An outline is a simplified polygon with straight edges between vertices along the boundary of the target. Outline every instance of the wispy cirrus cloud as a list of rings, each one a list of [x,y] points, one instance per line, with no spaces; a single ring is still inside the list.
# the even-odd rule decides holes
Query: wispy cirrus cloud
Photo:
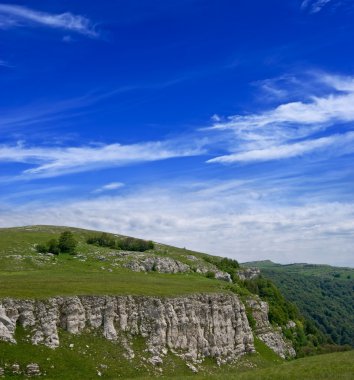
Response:
[[[330,148],[334,149],[335,148],[340,155],[347,153],[354,153],[354,132],[348,132],[348,133],[308,140],[291,144],[278,145],[267,148],[251,150],[234,154],[217,157],[208,161],[210,163],[225,163],[242,162],[263,161],[267,161],[287,158],[298,157],[311,152]]]
[[[3,29],[32,25],[38,25],[55,29],[60,29],[65,31],[69,31],[81,34],[90,37],[97,37],[98,33],[95,29],[94,25],[87,17],[80,15],[75,15],[69,12],[58,14],[49,13],[35,10],[20,5],[0,4],[0,28]]]
[[[7,61],[0,59],[0,67],[5,67],[9,68],[12,67]]]
[[[207,162],[229,163],[236,162],[263,161],[288,158],[303,155],[312,151],[336,149],[339,154],[346,154],[353,144],[353,134],[351,125],[344,127],[344,133],[333,132],[331,128],[336,125],[349,123],[354,121],[354,78],[323,74],[317,75],[312,80],[319,82],[326,87],[326,93],[321,96],[308,97],[304,100],[280,104],[274,108],[263,112],[245,115],[237,115],[231,116],[223,120],[219,118],[209,130],[231,133],[233,145],[229,145],[229,153],[212,159]]]
[[[323,7],[324,7],[329,3],[333,1],[331,0],[304,0],[301,5],[301,8],[305,10],[310,10],[311,13],[317,13],[321,11]]]
[[[187,157],[201,154],[203,150],[198,144],[190,145],[185,145],[171,141],[159,142],[147,142],[128,145],[114,144],[90,146],[68,147],[26,147],[21,144],[15,145],[4,145],[0,146],[0,162],[7,163],[13,162],[29,164],[31,168],[25,170],[21,173],[19,178],[40,178],[53,177],[71,173],[82,172],[111,167],[131,165],[143,162],[150,162],[179,157]]]
[[[92,192],[95,193],[100,193],[109,191],[113,191],[121,188],[125,186],[125,184],[121,182],[114,182],[104,185],[97,189]]]

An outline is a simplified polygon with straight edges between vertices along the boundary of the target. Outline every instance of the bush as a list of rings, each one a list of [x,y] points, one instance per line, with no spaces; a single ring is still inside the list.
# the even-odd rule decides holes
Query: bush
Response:
[[[115,239],[108,234],[102,232],[102,234],[89,237],[86,241],[89,244],[94,244],[99,246],[130,251],[138,251],[143,252],[154,248],[154,243],[151,241],[146,241],[146,240],[129,237],[125,238]]]
[[[87,243],[90,244],[94,244],[100,246],[114,248],[116,248],[116,243],[115,239],[106,233],[103,233],[98,235],[92,236],[87,239]]]
[[[55,239],[54,238],[50,240],[45,244],[37,244],[36,247],[37,252],[42,253],[51,253],[57,255],[61,253],[67,253],[74,254],[77,245],[77,241],[71,231],[65,231],[59,236],[59,240]]]
[[[214,279],[215,277],[215,272],[209,271],[207,272],[206,272],[205,276],[208,278]]]
[[[37,244],[35,248],[37,252],[42,253],[47,253],[48,251],[48,247],[46,245],[42,244]]]
[[[59,238],[58,245],[60,252],[74,254],[76,249],[77,243],[76,239],[74,237],[73,233],[70,231],[64,231],[60,236]]]
[[[57,240],[55,239],[51,239],[47,244],[47,252],[54,253],[52,254],[58,255],[60,252],[59,244]]]
[[[205,255],[204,260],[214,265],[221,271],[229,273],[233,282],[235,283],[236,282],[238,278],[237,273],[237,269],[241,268],[240,267],[239,263],[235,260],[227,258],[222,258],[222,259],[215,257],[210,256],[206,256]]]

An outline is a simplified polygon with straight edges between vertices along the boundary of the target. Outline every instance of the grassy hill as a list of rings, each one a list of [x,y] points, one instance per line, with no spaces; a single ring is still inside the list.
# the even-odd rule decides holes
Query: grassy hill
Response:
[[[172,275],[154,272],[146,274],[132,271],[116,264],[116,258],[109,255],[113,250],[109,248],[86,244],[86,239],[93,234],[93,231],[73,228],[46,226],[30,226],[32,227],[8,228],[0,229],[0,297],[40,298],[58,295],[79,295],[102,294],[171,296],[188,294],[197,292],[217,292],[225,289],[226,283],[208,278],[195,273],[176,274]],[[79,242],[76,255],[62,254],[52,257],[38,253],[35,248],[36,244],[44,244],[49,240],[67,230],[72,231]],[[156,244],[152,254],[162,257],[178,258],[179,261],[188,262],[186,256],[191,255],[201,258],[208,255],[177,248]]]
[[[354,302],[353,298],[354,284],[354,268],[343,268],[326,265],[303,264],[305,263],[284,265],[277,264],[270,261],[260,261],[245,263],[242,265],[260,268],[263,276],[271,279],[278,287],[288,300],[296,304],[302,313],[314,322],[319,329],[330,336],[333,341],[338,344],[349,344],[354,346]]]
[[[60,295],[128,295],[173,296],[197,293],[230,292],[237,293],[241,298],[248,297],[252,292],[243,281],[236,280],[232,283],[216,280],[209,272],[203,273],[193,270],[186,273],[167,274],[156,271],[144,272],[134,272],[124,266],[132,259],[142,257],[169,258],[187,264],[194,270],[198,265],[225,270],[228,262],[219,257],[156,243],[153,248],[144,252],[127,252],[119,249],[88,244],[86,240],[99,232],[74,228],[47,226],[30,226],[26,227],[0,229],[0,297],[25,298],[44,298]],[[141,337],[134,338],[134,350],[137,354],[133,362],[125,359],[119,343],[110,341],[95,333],[75,335],[60,330],[60,347],[54,350],[42,345],[35,346],[28,342],[28,332],[19,326],[16,330],[17,345],[0,342],[0,367],[5,368],[11,378],[23,378],[12,374],[7,363],[38,363],[48,379],[73,379],[92,378],[92,374],[100,372],[104,378],[142,378],[146,376],[161,376],[160,370],[146,362],[145,344]],[[297,371],[307,371],[317,376],[327,363],[316,358],[286,363],[260,341],[256,338],[255,343],[257,354],[247,355],[235,363],[219,367],[214,360],[206,360],[199,374],[193,376],[197,378],[233,378],[237,379],[280,378],[281,373],[286,373],[287,378],[292,379]],[[292,305],[284,300],[274,285],[266,283],[264,289],[268,294],[272,311],[276,305],[276,311],[297,322],[296,333],[292,332],[294,343],[301,337],[303,347],[312,346],[317,338],[316,331],[306,331],[304,319]],[[53,238],[57,239],[61,233],[70,230],[78,242],[75,254],[62,253],[55,255],[37,252],[37,244],[44,245]],[[185,363],[176,356],[172,355],[167,357],[164,363],[163,377],[185,378],[192,373]],[[341,377],[335,377],[346,379],[350,369],[349,359],[353,360],[353,353],[339,353],[329,358],[342,366]],[[122,236],[109,234],[110,239],[122,239]],[[275,324],[282,328],[282,324],[275,320]]]

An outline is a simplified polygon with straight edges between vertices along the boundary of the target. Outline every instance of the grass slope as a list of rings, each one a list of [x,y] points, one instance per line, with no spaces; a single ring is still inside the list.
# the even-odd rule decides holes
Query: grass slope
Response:
[[[114,259],[109,255],[115,250],[86,244],[86,238],[94,232],[70,227],[79,243],[76,256],[67,254],[51,257],[37,253],[34,248],[37,243],[44,243],[54,237],[58,237],[61,232],[69,229],[65,227],[41,226],[31,226],[18,228],[0,229],[0,297],[37,298],[42,298],[59,295],[88,295],[92,294],[139,295],[169,296],[182,295],[198,292],[218,292],[224,290],[226,283],[219,281],[194,273],[179,274],[143,273],[133,272],[115,264]],[[166,257],[177,258],[181,261],[187,262],[186,256],[192,254],[197,257],[203,257],[203,254],[182,249],[156,244],[156,249],[150,254]]]
[[[353,298],[354,282],[354,269],[334,267],[327,265],[300,264],[282,265],[273,263],[269,261],[261,261],[242,264],[248,266],[255,266],[260,268],[264,277],[270,278],[277,286],[288,300],[296,304],[302,313],[314,322],[320,330],[329,335],[336,344],[351,344],[354,348],[354,302]]]

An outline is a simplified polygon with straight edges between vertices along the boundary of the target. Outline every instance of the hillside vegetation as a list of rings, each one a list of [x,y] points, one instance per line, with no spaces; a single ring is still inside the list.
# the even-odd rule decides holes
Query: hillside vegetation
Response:
[[[354,347],[354,301],[353,297],[354,287],[354,269],[334,267],[327,265],[300,264],[282,265],[273,263],[269,261],[254,262],[246,263],[244,265],[256,267],[260,268],[264,277],[271,279],[281,291],[287,299],[297,305],[300,311],[318,327],[321,331],[329,336],[335,343],[343,345],[348,344]]]
[[[61,295],[98,295],[103,294],[171,296],[189,294],[198,292],[217,292],[225,289],[226,283],[213,280],[195,273],[188,273],[171,275],[157,272],[146,273],[134,272],[117,264],[115,256],[110,254],[120,252],[111,248],[87,244],[87,239],[94,233],[91,231],[73,228],[45,226],[31,226],[18,228],[0,229],[0,297],[37,298]],[[73,233],[78,242],[75,255],[65,254],[50,256],[38,253],[36,249],[37,244],[44,245],[50,240],[58,238],[62,232],[69,230]],[[156,244],[153,255],[161,257],[169,257],[188,262],[186,256],[191,255],[203,258],[203,254],[177,248]],[[120,261],[124,263],[124,257]]]
[[[134,238],[74,228],[46,226],[29,226],[27,227],[0,229],[0,298],[45,299],[53,296],[86,295],[139,295],[169,297],[199,293],[236,293],[246,305],[249,298],[259,297],[269,303],[269,318],[274,328],[283,333],[296,349],[298,356],[326,351],[327,338],[302,315],[292,303],[285,299],[273,282],[262,277],[243,281],[238,277],[239,265],[237,261]],[[19,326],[16,330],[17,344],[0,342],[0,366],[15,379],[8,363],[37,363],[50,379],[74,379],[91,378],[93,373],[108,378],[137,378],[147,375],[152,376],[161,375],[162,369],[147,363],[144,338],[137,336],[132,338],[136,355],[132,362],[124,358],[119,342],[107,341],[98,331],[76,335],[60,330],[60,346],[55,351],[42,345],[35,346],[30,343],[27,330]],[[248,354],[236,362],[219,367],[215,359],[208,358],[200,367],[200,371],[196,378],[228,378],[253,379],[252,370],[262,370],[262,378],[280,378],[276,368],[284,361],[254,335],[257,354]],[[191,370],[177,356],[168,354],[164,362],[163,375],[185,378],[191,374]],[[157,269],[161,262],[172,263],[177,268],[176,273],[162,273]],[[318,359],[297,368],[306,368],[316,374],[320,367]],[[250,327],[255,327],[252,311],[247,306],[246,311]],[[347,361],[352,352],[343,357],[343,376],[347,373]],[[296,364],[290,363],[283,371],[288,371],[290,380]],[[141,265],[151,265],[149,270],[139,272]],[[294,325],[287,326],[290,319]],[[330,346],[330,350],[341,348]]]

